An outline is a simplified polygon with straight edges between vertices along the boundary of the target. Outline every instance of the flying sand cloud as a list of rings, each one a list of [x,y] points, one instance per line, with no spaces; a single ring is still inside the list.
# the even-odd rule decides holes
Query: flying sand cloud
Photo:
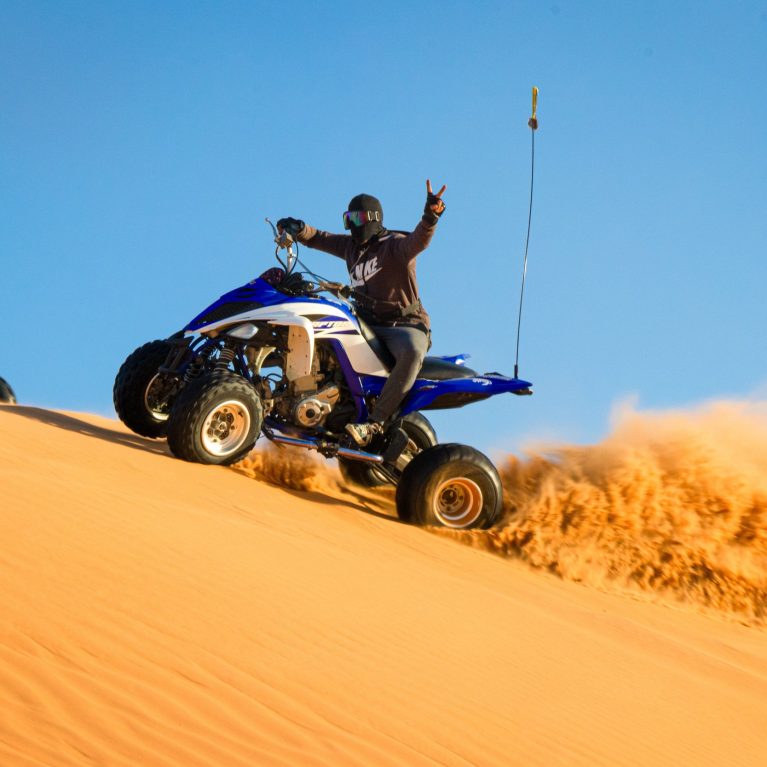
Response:
[[[536,447],[523,458],[509,457],[499,466],[504,488],[504,521],[492,530],[456,531],[435,528],[435,532],[504,556],[516,558],[564,578],[600,588],[634,588],[738,615],[754,623],[763,623],[767,608],[767,401],[716,401],[690,410],[639,412],[626,403],[617,410],[611,435],[597,445]],[[312,455],[294,450],[255,451],[239,468],[250,476],[297,490],[336,493],[347,492],[336,473]],[[385,505],[391,499],[384,494],[363,491]]]

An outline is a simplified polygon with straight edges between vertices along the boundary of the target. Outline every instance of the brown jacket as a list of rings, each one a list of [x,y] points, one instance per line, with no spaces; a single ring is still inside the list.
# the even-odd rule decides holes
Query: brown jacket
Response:
[[[318,230],[307,224],[297,238],[299,242],[313,248],[321,250],[345,260],[355,292],[363,295],[358,302],[363,318],[375,324],[386,325],[422,325],[429,330],[429,317],[420,303],[416,278],[415,260],[417,255],[427,248],[435,231],[438,219],[424,215],[412,233],[385,230],[360,247],[356,245],[349,235],[340,235]],[[401,311],[410,306],[410,311],[405,317],[401,317]],[[372,300],[368,306],[365,298]]]

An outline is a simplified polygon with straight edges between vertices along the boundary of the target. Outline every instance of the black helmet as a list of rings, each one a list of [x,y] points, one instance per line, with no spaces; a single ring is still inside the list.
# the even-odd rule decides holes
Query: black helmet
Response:
[[[371,195],[359,194],[349,202],[348,210],[343,214],[344,228],[350,231],[352,239],[358,244],[363,244],[376,235],[383,231],[383,211],[380,201]]]

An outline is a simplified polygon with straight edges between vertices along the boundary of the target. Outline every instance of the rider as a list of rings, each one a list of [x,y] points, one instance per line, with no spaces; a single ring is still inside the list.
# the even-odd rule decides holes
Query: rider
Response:
[[[383,211],[379,200],[367,194],[359,194],[350,201],[347,211],[343,214],[344,228],[350,231],[350,236],[334,234],[319,230],[295,218],[282,218],[277,223],[278,230],[290,233],[301,243],[344,259],[348,268],[359,313],[370,325],[396,361],[367,422],[348,424],[346,429],[358,445],[367,446],[374,434],[383,432],[385,425],[397,412],[402,401],[414,383],[430,344],[429,318],[419,299],[416,278],[415,257],[428,247],[445,206],[441,198],[446,189],[445,185],[435,194],[428,179],[426,183],[427,197],[423,216],[412,233],[388,230],[383,227]]]

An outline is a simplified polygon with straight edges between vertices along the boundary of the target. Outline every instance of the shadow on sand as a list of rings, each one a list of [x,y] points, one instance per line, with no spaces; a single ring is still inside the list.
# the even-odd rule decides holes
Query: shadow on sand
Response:
[[[0,412],[6,412],[90,437],[165,457],[172,457],[164,440],[155,440],[92,424],[73,416],[36,407],[0,404]],[[253,476],[251,472],[243,470],[234,465],[228,468],[243,476],[272,484],[290,495],[317,503],[347,506],[355,510],[392,522],[401,522],[397,517],[375,509],[372,504],[378,505],[377,499],[373,503],[369,498],[350,489],[346,491],[354,496],[355,500],[315,491],[299,491]]]
[[[235,464],[230,469],[249,479],[265,483],[280,488],[283,492],[300,499],[310,501],[317,504],[336,505],[345,506],[364,513],[390,522],[401,523],[395,512],[387,513],[381,509],[388,505],[384,499],[374,498],[369,497],[362,492],[358,493],[352,487],[344,488],[342,496],[331,492],[325,493],[320,490],[308,490],[292,488],[276,482],[272,479],[258,476],[250,469],[242,468]],[[343,496],[353,496],[351,498]]]
[[[36,407],[13,405],[0,405],[0,411],[17,415],[70,431],[116,444],[168,457],[170,454],[165,442],[151,439],[92,424],[72,416]]]
[[[375,517],[391,522],[399,524],[404,524],[394,513],[388,514],[375,508],[370,500],[364,496],[348,491],[352,495],[358,500],[356,502],[347,498],[325,494],[320,491],[299,491],[283,488],[284,491],[294,496],[309,500],[314,503],[320,503],[346,506]]]

